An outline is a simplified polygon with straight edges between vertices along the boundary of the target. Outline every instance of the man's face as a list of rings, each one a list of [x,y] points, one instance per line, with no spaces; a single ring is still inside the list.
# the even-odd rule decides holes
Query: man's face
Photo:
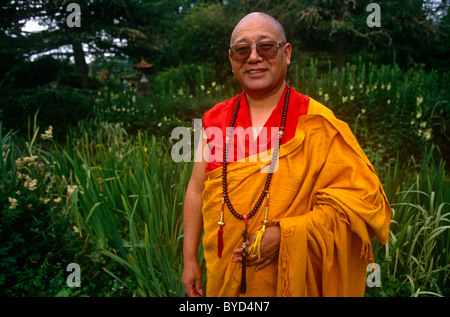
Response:
[[[277,91],[284,82],[287,71],[287,67],[290,63],[291,52],[292,48],[288,42],[285,46],[278,48],[278,52],[276,57],[272,59],[263,59],[257,52],[256,47],[252,48],[249,58],[245,61],[241,62],[237,62],[232,59],[229,53],[229,57],[234,74],[244,89],[249,93],[262,97],[267,96]],[[231,46],[238,44],[244,44],[255,45],[259,42],[265,40],[272,40],[278,43],[283,43],[282,36],[273,23],[273,22],[263,17],[256,16],[241,22],[234,31],[231,41]]]

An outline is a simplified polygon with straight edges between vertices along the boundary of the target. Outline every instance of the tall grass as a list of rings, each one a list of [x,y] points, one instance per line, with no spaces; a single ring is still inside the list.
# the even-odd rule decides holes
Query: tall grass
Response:
[[[103,137],[93,131],[84,134],[82,138],[83,142],[75,153],[68,149],[64,153],[73,170],[74,176],[79,187],[73,193],[73,214],[81,236],[93,241],[107,256],[121,264],[135,280],[137,286],[127,285],[136,296],[182,296],[184,293],[180,279],[182,259],[182,204],[191,168],[190,164],[175,164],[170,157],[171,139],[159,138],[143,133],[131,137],[123,144],[116,143],[117,138],[112,139],[112,143],[97,143]],[[108,273],[117,278],[116,274],[105,269]],[[99,138],[93,142],[94,137]]]
[[[449,249],[450,237],[450,185],[446,177],[445,163],[442,158],[435,160],[436,149],[432,148],[424,154],[423,162],[418,167],[414,165],[408,169],[406,164],[398,160],[384,175],[384,187],[393,210],[388,243],[383,247],[374,239],[375,260],[381,267],[382,278],[384,282],[381,289],[377,290],[378,295],[391,296],[448,295],[450,291],[449,279],[450,273],[450,253]]]
[[[436,71],[425,72],[423,67],[417,66],[406,71],[402,69],[397,65],[376,65],[359,60],[355,63],[349,63],[339,71],[329,65],[328,69],[320,69],[317,60],[311,60],[309,67],[301,68],[296,64],[289,71],[289,79],[297,90],[321,102],[333,110],[337,117],[349,124],[368,157],[373,161],[377,159],[386,164],[396,153],[400,153],[400,159],[407,160],[412,155],[419,158],[423,146],[432,142],[440,147],[443,152],[449,151],[449,140],[447,128],[450,123],[450,73],[440,73]]]

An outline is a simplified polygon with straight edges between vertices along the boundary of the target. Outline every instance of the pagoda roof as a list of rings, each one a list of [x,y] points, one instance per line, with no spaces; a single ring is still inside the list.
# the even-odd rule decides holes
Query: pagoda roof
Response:
[[[144,58],[141,58],[141,61],[138,63],[133,65],[135,69],[136,68],[139,69],[143,69],[150,68],[154,66],[154,64],[151,64],[145,61]]]

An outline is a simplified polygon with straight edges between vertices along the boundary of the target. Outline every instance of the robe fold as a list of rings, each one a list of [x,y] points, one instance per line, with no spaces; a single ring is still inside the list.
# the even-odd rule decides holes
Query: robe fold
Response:
[[[292,136],[280,146],[277,168],[273,174],[269,190],[270,196],[268,220],[273,224],[280,225],[281,237],[278,260],[255,273],[252,266],[247,268],[247,291],[245,296],[364,296],[367,264],[373,262],[371,240],[376,236],[382,244],[387,243],[391,211],[386,196],[374,169],[357,142],[347,124],[337,119],[329,109],[312,99],[296,92],[292,89],[288,113],[291,119]],[[239,293],[241,271],[240,263],[233,262],[233,250],[241,246],[244,222],[232,216],[225,204],[223,235],[223,252],[221,258],[217,254],[219,225],[222,196],[221,162],[212,162],[207,170],[202,209],[204,228],[203,242],[207,273],[206,296],[244,296]],[[238,214],[249,214],[264,187],[272,152],[270,146],[266,150],[227,165],[228,196]],[[248,222],[248,232],[249,236],[261,228],[264,219],[265,201],[257,213]],[[220,122],[230,124],[228,111],[234,107],[236,97],[218,105],[227,112]],[[220,110],[216,106],[203,117],[204,128],[216,123],[220,118],[210,115]],[[275,120],[271,117],[267,122],[276,126]],[[278,106],[272,114],[275,118],[279,111]],[[216,150],[220,151],[220,142],[216,142]]]

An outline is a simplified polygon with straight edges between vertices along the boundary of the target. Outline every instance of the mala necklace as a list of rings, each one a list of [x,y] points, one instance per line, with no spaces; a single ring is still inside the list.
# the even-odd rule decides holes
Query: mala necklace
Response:
[[[236,103],[232,116],[231,122],[226,135],[225,144],[223,152],[222,177],[222,182],[223,192],[220,221],[217,223],[220,227],[218,233],[218,257],[222,257],[223,243],[224,209],[224,205],[226,204],[232,215],[239,220],[244,220],[245,228],[242,235],[243,241],[241,284],[240,290],[241,294],[246,294],[246,255],[256,256],[260,259],[260,243],[266,227],[269,207],[269,188],[274,169],[278,156],[281,140],[284,134],[284,130],[290,95],[290,87],[287,83],[287,89],[281,121],[275,147],[273,151],[269,171],[266,178],[265,185],[255,205],[250,213],[242,215],[235,210],[230,201],[227,190],[227,149],[232,136],[238,111],[240,106],[241,94]],[[259,209],[264,199],[266,197],[266,204],[265,215],[262,228],[257,233],[248,253],[246,252],[247,228],[247,221],[254,216]]]

